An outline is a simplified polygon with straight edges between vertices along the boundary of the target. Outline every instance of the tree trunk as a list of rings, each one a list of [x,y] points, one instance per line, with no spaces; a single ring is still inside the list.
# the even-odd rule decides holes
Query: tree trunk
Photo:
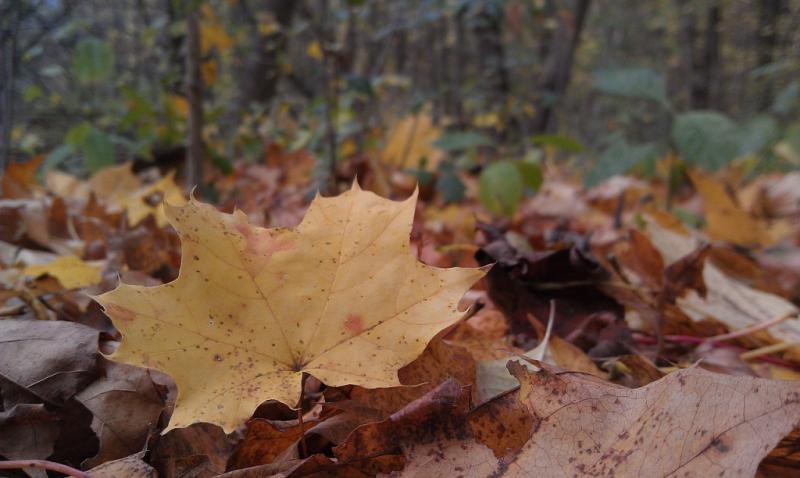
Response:
[[[267,103],[275,96],[280,76],[279,55],[286,50],[288,39],[287,31],[290,27],[294,13],[299,2],[295,0],[268,0],[259,2],[260,7],[257,11],[272,17],[279,27],[276,31],[265,34],[260,32],[258,25],[253,16],[249,31],[249,41],[242,51],[243,57],[243,65],[239,73],[240,91],[238,102],[238,113],[245,111],[250,103]],[[249,7],[246,0],[241,0],[241,5],[249,16],[254,14]]]
[[[203,143],[202,135],[203,123],[203,89],[201,71],[201,60],[199,22],[199,13],[197,9],[186,12],[186,81],[187,99],[189,106],[187,130],[187,140],[186,183],[188,189],[196,187],[198,193],[202,198],[202,189]]]
[[[19,24],[21,4],[12,3],[10,10],[2,20],[0,34],[0,60],[2,71],[0,78],[0,176],[9,162],[11,149],[10,144],[13,126],[15,69],[17,61],[17,36]]]
[[[535,132],[542,133],[551,129],[553,113],[557,102],[563,95],[569,83],[574,57],[590,6],[590,0],[576,0],[574,8],[572,12],[562,10],[561,20],[558,30],[553,39],[553,44],[547,59],[539,86],[541,98],[538,113],[534,127]]]
[[[509,75],[505,63],[505,53],[502,39],[503,29],[502,31],[503,14],[499,7],[493,4],[483,6],[475,16],[473,30],[478,44],[479,66],[488,101],[497,104],[505,104],[505,100],[510,90],[510,84]]]
[[[774,62],[778,35],[778,23],[781,13],[784,9],[784,0],[762,0],[758,2],[759,7],[758,16],[759,22],[757,36],[757,56],[758,66],[762,67]],[[761,109],[766,109],[771,103],[773,99],[773,82],[768,78],[764,80],[764,85],[758,102]]]
[[[720,59],[721,54],[720,39],[721,4],[718,2],[709,7],[706,18],[706,22],[705,41],[701,75],[706,107],[710,107],[721,110]]]

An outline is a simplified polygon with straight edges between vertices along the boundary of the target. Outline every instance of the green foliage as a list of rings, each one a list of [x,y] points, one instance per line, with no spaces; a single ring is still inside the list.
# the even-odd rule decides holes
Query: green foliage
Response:
[[[558,149],[570,152],[579,153],[585,150],[584,146],[576,140],[566,135],[545,134],[543,135],[536,135],[531,138],[533,145],[552,146]]]
[[[87,123],[84,122],[70,129],[65,138],[65,145],[71,148],[65,153],[77,153],[83,158],[86,168],[92,173],[107,166],[113,165],[115,156],[114,146],[109,135]],[[56,160],[51,157],[48,162],[53,164]],[[66,156],[64,151],[61,154]]]
[[[794,107],[800,97],[800,80],[793,80],[777,94],[770,109],[777,114],[788,114]]]
[[[501,160],[491,164],[482,171],[479,182],[479,198],[484,207],[496,215],[512,216],[523,196],[524,182],[515,161],[507,160]]]
[[[758,152],[770,144],[775,142],[780,137],[780,131],[778,123],[772,116],[765,114],[761,114],[750,119],[739,128],[738,140],[739,144],[739,155],[741,156]]]
[[[643,144],[639,145],[631,144],[619,133],[611,136],[606,148],[583,179],[586,186],[591,187],[614,175],[622,174],[647,161],[654,161],[657,157],[659,151],[657,146],[653,144]]]
[[[452,161],[442,161],[439,165],[438,170],[438,174],[435,187],[445,203],[452,203],[461,201],[464,197],[465,193],[465,186],[458,177],[456,173],[456,167]]]
[[[677,115],[672,127],[672,139],[683,160],[709,170],[716,170],[726,165],[738,156],[740,150],[739,137],[740,131],[736,124],[729,118],[721,113],[710,111],[692,111]]]
[[[543,174],[540,166],[538,163],[526,160],[522,160],[517,162],[516,163],[517,169],[524,186],[534,191],[538,191],[543,182]]]
[[[72,69],[78,81],[84,84],[89,84],[98,82],[105,79],[111,74],[114,64],[114,53],[110,46],[105,42],[93,37],[89,37],[81,40],[77,45],[73,54],[72,63]]]
[[[485,135],[477,132],[450,132],[443,134],[431,144],[438,148],[447,151],[461,151],[482,146],[489,146],[493,144],[492,140]]]
[[[666,83],[663,75],[649,68],[630,67],[626,68],[605,69],[594,72],[593,85],[596,90],[606,94],[630,98],[651,100],[665,106],[670,105],[667,96]]]

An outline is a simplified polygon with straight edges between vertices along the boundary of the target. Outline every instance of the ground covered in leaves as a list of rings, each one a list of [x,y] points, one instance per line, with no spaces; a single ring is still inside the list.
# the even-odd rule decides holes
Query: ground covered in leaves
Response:
[[[213,195],[190,202],[170,171],[133,171],[129,164],[108,168],[85,180],[52,170],[37,180],[35,163],[11,165],[3,177],[0,218],[0,455],[6,460],[45,460],[83,470],[92,477],[509,476],[794,476],[800,464],[800,172],[745,180],[734,167],[716,174],[687,171],[684,185],[668,193],[664,184],[617,176],[587,190],[567,171],[545,164],[542,188],[526,197],[511,217],[494,216],[477,202],[477,179],[461,172],[467,199],[451,205],[400,170],[381,170],[365,160],[340,171],[340,196],[312,200],[313,157],[272,146],[261,164],[237,163],[233,174],[213,178]],[[48,476],[43,468],[0,469],[1,476]]]

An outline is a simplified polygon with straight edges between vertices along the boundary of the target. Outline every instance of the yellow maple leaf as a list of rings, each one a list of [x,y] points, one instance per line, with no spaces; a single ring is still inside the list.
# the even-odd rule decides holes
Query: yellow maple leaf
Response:
[[[697,171],[691,171],[689,175],[702,200],[707,224],[707,232],[712,239],[725,241],[744,246],[768,246],[791,234],[792,228],[787,221],[775,221],[770,225],[751,215],[741,207],[728,193],[724,185],[710,176]]]
[[[57,279],[65,288],[69,289],[80,288],[99,283],[101,280],[101,273],[100,269],[83,261],[79,257],[72,255],[67,256],[61,256],[45,264],[33,265],[26,267],[23,271],[24,274],[34,277],[47,274]]]
[[[420,113],[408,117],[400,121],[390,130],[385,147],[381,153],[381,160],[384,164],[402,168],[403,167],[410,168],[419,167],[422,160],[427,159],[427,170],[435,170],[438,163],[445,154],[431,144],[441,135],[441,129],[434,126],[431,116],[425,113]]]
[[[434,268],[416,261],[408,244],[417,195],[398,203],[355,187],[335,198],[315,197],[301,225],[291,229],[264,229],[250,224],[244,213],[225,214],[193,200],[183,207],[166,206],[168,218],[182,238],[182,266],[177,280],[158,287],[123,285],[97,298],[123,335],[123,342],[112,358],[159,369],[173,376],[180,390],[170,428],[186,426],[198,420],[214,422],[229,431],[246,419],[261,402],[272,398],[293,406],[298,401],[303,371],[332,386],[355,384],[366,387],[399,386],[397,370],[420,355],[431,337],[462,317],[456,305],[464,293],[485,273],[482,269]]]
[[[306,50],[306,55],[317,60],[323,60],[323,51],[319,41],[313,40],[308,46]]]
[[[163,202],[167,202],[174,205],[182,205],[186,203],[183,191],[174,181],[175,171],[170,171],[163,178],[152,184],[118,198],[117,201],[127,212],[128,221],[131,226],[136,225],[150,214],[154,215],[158,226],[163,227],[168,223]]]

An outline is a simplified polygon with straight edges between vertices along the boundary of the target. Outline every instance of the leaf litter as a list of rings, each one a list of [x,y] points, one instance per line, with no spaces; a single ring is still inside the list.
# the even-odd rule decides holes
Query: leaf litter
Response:
[[[706,227],[688,227],[663,207],[661,186],[617,176],[586,192],[561,171],[548,171],[540,193],[523,201],[513,219],[495,219],[469,194],[461,204],[445,206],[423,189],[418,200],[407,180],[366,169],[359,174],[364,187],[407,200],[391,201],[355,187],[331,198],[307,199],[309,158],[272,147],[264,164],[235,164],[232,176],[219,177],[218,208],[187,198],[174,183],[174,172],[134,173],[128,164],[102,171],[89,181],[52,171],[43,187],[25,167],[5,176],[0,208],[0,456],[9,476],[46,476],[36,460],[81,470],[93,477],[406,476],[717,476],[786,475],[800,466],[796,448],[800,417],[798,297],[800,270],[790,258],[797,249],[797,209],[792,203],[791,175],[761,178],[737,190],[726,186],[727,177],[692,171],[688,188],[675,197],[679,206],[705,218]],[[463,177],[468,191],[476,191],[475,178]]]

